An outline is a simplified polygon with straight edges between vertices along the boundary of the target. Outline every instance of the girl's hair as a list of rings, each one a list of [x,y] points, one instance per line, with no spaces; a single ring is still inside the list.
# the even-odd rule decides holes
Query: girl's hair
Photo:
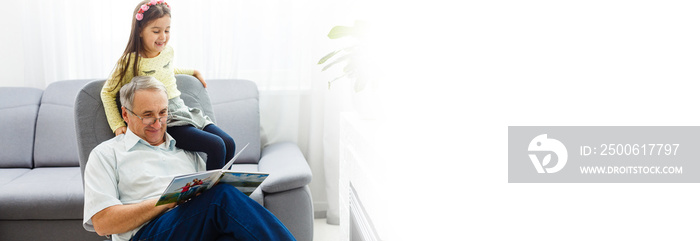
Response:
[[[158,1],[158,4],[154,4],[156,1],[150,0],[142,0],[134,10],[132,17],[132,24],[130,36],[126,48],[118,61],[114,71],[117,73],[116,80],[120,83],[114,86],[115,89],[127,82],[124,78],[127,72],[127,71],[132,71],[134,77],[138,75],[139,53],[144,50],[142,44],[140,34],[144,27],[148,25],[152,21],[160,18],[166,15],[170,17],[171,15],[169,6],[163,1]],[[128,67],[133,56],[133,68],[129,70]],[[146,6],[144,5],[149,4],[146,11],[142,11],[142,6]],[[136,17],[141,14],[140,19]]]
[[[136,91],[143,90],[159,90],[167,95],[167,90],[163,83],[159,81],[155,78],[151,76],[135,76],[131,81],[123,86],[120,90],[120,101],[122,105],[128,109],[133,110],[133,101]]]

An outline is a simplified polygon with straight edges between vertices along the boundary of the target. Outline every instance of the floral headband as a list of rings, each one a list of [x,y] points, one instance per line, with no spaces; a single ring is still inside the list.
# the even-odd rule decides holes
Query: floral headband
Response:
[[[153,6],[157,4],[164,4],[167,8],[171,8],[170,7],[165,1],[161,0],[151,0],[150,2],[142,5],[138,11],[135,17],[137,21],[141,21],[143,18],[143,13],[149,10],[150,6]]]

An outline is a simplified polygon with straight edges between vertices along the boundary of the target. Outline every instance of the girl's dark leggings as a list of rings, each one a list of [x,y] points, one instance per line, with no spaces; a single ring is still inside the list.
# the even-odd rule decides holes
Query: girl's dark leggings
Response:
[[[203,152],[207,154],[206,167],[207,170],[212,170],[219,169],[234,156],[235,150],[235,143],[232,137],[222,130],[217,126],[213,124],[209,124],[202,130],[199,129],[191,125],[181,126],[167,127],[167,131],[176,141],[176,147],[190,151]]]

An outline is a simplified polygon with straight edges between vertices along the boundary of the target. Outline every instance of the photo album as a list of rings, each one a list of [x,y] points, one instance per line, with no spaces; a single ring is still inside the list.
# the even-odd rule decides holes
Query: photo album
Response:
[[[207,190],[218,184],[232,185],[248,196],[254,192],[269,175],[268,173],[252,172],[242,172],[229,170],[234,162],[238,157],[246,148],[249,144],[246,144],[222,169],[200,172],[178,176],[174,178],[161,196],[155,206],[176,202],[184,201],[194,197],[199,193],[205,192]]]

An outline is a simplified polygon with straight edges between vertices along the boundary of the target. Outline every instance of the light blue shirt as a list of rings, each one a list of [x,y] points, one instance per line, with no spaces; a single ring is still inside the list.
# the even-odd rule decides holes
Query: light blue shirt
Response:
[[[91,220],[93,215],[108,207],[117,205],[138,203],[148,199],[158,198],[164,191],[175,176],[205,171],[205,163],[201,157],[194,152],[186,151],[175,147],[175,141],[167,132],[165,142],[159,146],[153,146],[137,136],[127,128],[127,132],[102,143],[93,149],[89,157],[84,174],[85,186],[85,197],[83,225],[87,230],[95,231]],[[112,240],[129,240],[141,227],[125,233],[112,235]]]

